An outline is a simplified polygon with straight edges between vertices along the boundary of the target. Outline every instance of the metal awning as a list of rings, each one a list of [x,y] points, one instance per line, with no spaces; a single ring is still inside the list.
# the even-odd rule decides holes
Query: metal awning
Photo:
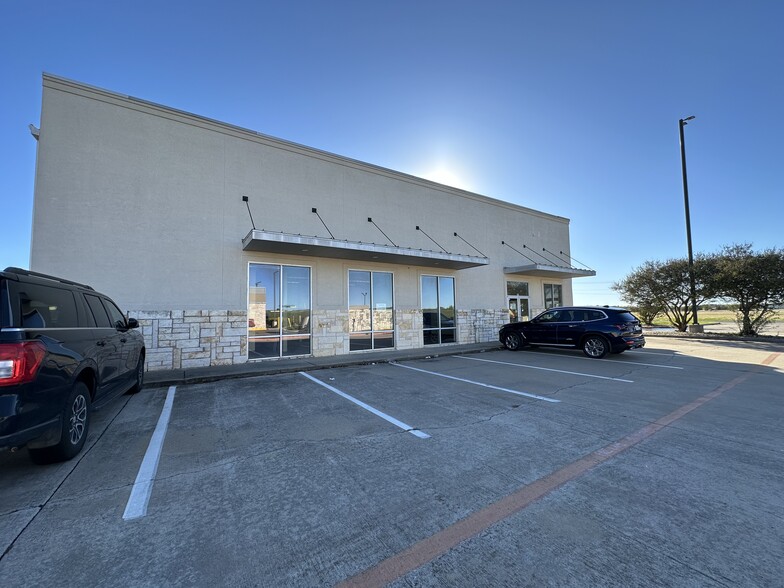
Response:
[[[389,263],[451,269],[463,269],[488,265],[489,259],[481,257],[376,244],[324,238],[320,237],[271,232],[262,230],[251,230],[242,242],[243,250],[295,255],[344,259],[372,262]]]
[[[596,272],[592,270],[541,264],[529,264],[524,266],[508,267],[503,268],[506,274],[516,274],[560,279],[564,279],[595,276]]]

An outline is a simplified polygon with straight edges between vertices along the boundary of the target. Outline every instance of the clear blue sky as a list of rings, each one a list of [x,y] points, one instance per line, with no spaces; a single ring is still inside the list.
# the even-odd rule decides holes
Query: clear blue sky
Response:
[[[475,192],[570,218],[573,256],[597,270],[597,277],[574,279],[575,303],[601,304],[619,301],[609,286],[645,260],[686,256],[686,245],[677,119],[695,114],[686,137],[694,250],[709,252],[735,242],[752,242],[757,249],[782,245],[784,209],[784,3],[779,1],[537,2],[394,1],[198,1],[70,2],[0,0],[0,264],[28,267],[36,144],[26,126],[40,120],[41,75],[44,71],[389,168],[458,185]]]

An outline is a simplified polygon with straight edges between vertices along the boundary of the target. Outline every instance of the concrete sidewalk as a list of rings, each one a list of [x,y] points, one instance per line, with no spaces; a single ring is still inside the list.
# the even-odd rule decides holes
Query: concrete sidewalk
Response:
[[[158,370],[145,373],[145,388],[197,383],[230,379],[340,367],[420,359],[432,357],[483,352],[501,348],[500,342],[486,342],[482,343],[453,345],[402,350],[379,351],[323,357],[289,358],[254,361],[240,364],[171,370]]]
[[[221,380],[350,366],[420,359],[431,357],[466,354],[501,349],[502,345],[498,342],[492,341],[482,343],[451,345],[402,350],[362,352],[326,357],[308,357],[275,359],[252,361],[242,364],[170,370],[158,370],[145,373],[145,388],[216,381]],[[766,343],[784,343],[781,338],[771,337],[742,337],[712,333],[698,334],[671,332],[667,333],[644,330],[645,337],[655,338],[698,339],[713,341],[736,341]]]

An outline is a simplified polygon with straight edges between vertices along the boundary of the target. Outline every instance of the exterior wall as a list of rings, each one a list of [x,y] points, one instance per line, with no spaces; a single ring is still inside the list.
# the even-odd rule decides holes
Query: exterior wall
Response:
[[[243,363],[247,361],[247,312],[243,310],[212,311],[206,310],[165,311],[131,310],[129,314],[138,318],[145,340],[147,352],[145,370],[182,369],[197,367]],[[312,356],[331,356],[349,353],[348,342],[348,311],[313,311]],[[500,326],[508,321],[508,311],[504,309],[457,310],[458,326],[458,343],[495,342]],[[422,348],[422,313],[420,309],[395,310],[395,340],[397,349]]]
[[[191,368],[214,365],[226,365],[245,362],[247,358],[247,312],[243,310],[164,310],[160,311],[132,310],[128,313],[139,321],[146,346],[146,370]]]
[[[313,356],[330,356],[348,353],[348,340],[345,334],[348,332],[349,314],[347,310],[313,310],[313,324],[311,344]]]
[[[543,308],[543,282],[563,284],[564,303],[571,303],[571,281],[505,275],[502,268],[530,263],[500,241],[505,240],[519,250],[525,245],[569,252],[569,220],[295,144],[175,110],[47,75],[44,84],[34,206],[31,269],[90,284],[141,320],[147,338],[150,369],[247,361],[248,263],[279,263],[311,267],[313,355],[348,353],[348,269],[393,271],[397,349],[422,346],[421,275],[446,275],[455,277],[459,342],[495,340],[498,326],[506,321],[506,279],[529,281],[531,310]],[[326,236],[326,231],[312,210],[315,206],[337,239],[386,244],[386,240],[366,218],[371,217],[400,247],[433,250],[434,244],[415,226],[419,225],[450,252],[476,256],[476,252],[455,236],[455,232],[489,257],[488,266],[452,271],[403,265],[362,263],[314,257],[246,252],[240,243],[252,227],[242,195],[247,195],[258,228],[287,233]]]
[[[501,326],[509,322],[509,311],[505,308],[499,309],[479,309],[457,310],[458,338],[458,343],[473,343],[494,341],[498,339],[498,333]]]

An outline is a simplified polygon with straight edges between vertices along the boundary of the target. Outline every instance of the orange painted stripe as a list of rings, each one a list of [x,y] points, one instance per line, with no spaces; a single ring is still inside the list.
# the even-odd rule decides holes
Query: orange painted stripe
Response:
[[[775,352],[771,354],[764,360],[763,359],[762,365],[769,365],[773,363],[781,354],[781,352]]]
[[[429,537],[422,540],[405,550],[382,561],[375,566],[339,584],[340,588],[384,586],[437,558],[464,541],[477,535],[493,525],[521,511],[532,503],[567,483],[581,476],[598,465],[627,450],[706,403],[748,379],[751,374],[744,374],[728,382],[696,400],[681,407],[654,422],[623,438],[597,450],[574,462],[526,486]]]

